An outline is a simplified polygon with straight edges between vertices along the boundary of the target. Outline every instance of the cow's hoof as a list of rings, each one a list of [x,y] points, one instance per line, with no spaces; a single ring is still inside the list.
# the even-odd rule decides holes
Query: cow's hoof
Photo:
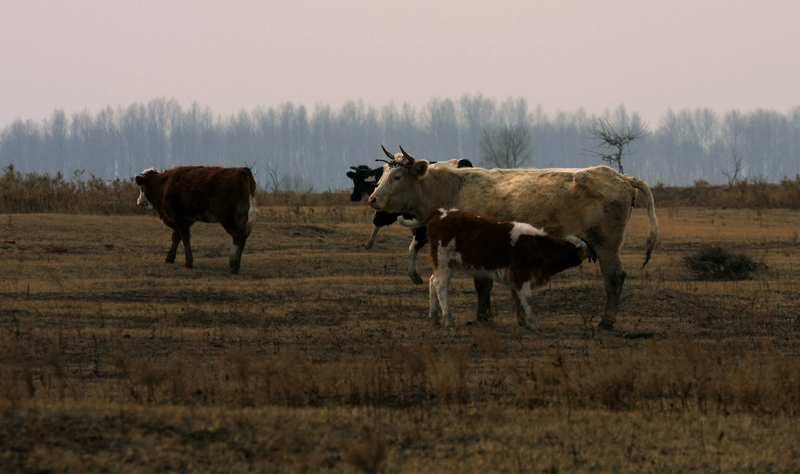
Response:
[[[185,268],[193,269],[193,262],[189,261],[188,260],[185,264]]]
[[[169,264],[173,264],[175,262],[175,258],[172,258],[168,257],[165,259],[165,263]]]
[[[423,284],[423,281],[419,274],[413,274],[415,275],[410,275],[410,277],[413,283],[419,285]]]
[[[613,330],[614,327],[614,323],[606,320],[602,320],[598,325],[598,329],[601,330],[608,331]]]

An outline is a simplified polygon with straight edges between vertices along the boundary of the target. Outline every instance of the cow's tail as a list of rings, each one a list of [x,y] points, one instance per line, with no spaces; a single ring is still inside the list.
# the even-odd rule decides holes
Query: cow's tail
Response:
[[[249,200],[249,206],[245,232],[248,236],[251,232],[258,212],[255,196],[256,188],[256,183],[252,174],[248,168],[247,181]]]
[[[628,177],[629,183],[643,194],[647,210],[649,226],[649,234],[646,243],[646,253],[644,262],[642,268],[647,264],[651,257],[652,252],[657,244],[659,231],[657,218],[655,212],[654,199],[651,191],[646,182],[632,177]]]

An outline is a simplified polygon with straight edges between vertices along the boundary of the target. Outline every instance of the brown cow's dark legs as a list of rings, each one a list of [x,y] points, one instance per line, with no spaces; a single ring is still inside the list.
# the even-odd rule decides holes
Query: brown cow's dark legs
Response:
[[[229,256],[230,273],[234,274],[238,274],[240,269],[241,259],[242,253],[248,236],[246,230],[246,216],[244,219],[240,219],[240,222],[221,222],[223,227],[232,238],[232,244]]]
[[[492,319],[493,315],[491,309],[491,302],[490,297],[493,284],[493,280],[486,278],[474,278],[474,286],[478,296],[477,317],[478,321],[488,321]]]
[[[243,235],[238,238],[234,237],[229,258],[230,270],[231,274],[238,274],[239,272],[241,262],[241,258],[243,250],[247,237],[246,235]]]
[[[172,243],[164,263],[170,263],[168,264],[174,263],[176,257],[177,251],[178,246],[181,241],[180,233],[175,228],[172,235]]]
[[[193,268],[193,254],[191,249],[190,236],[190,225],[176,225],[176,229],[180,236],[180,239],[183,243],[185,251],[185,268]],[[173,255],[173,261],[174,259],[174,253]],[[174,241],[174,235],[173,238]]]

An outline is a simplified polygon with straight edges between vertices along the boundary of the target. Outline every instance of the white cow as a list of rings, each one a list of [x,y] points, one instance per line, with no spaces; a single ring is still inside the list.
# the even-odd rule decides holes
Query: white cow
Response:
[[[606,166],[578,169],[526,169],[430,168],[426,160],[417,160],[402,149],[388,164],[369,202],[373,209],[394,212],[406,212],[419,216],[435,208],[452,208],[507,220],[524,222],[543,229],[547,234],[557,238],[573,235],[587,243],[600,263],[606,289],[605,313],[598,327],[604,329],[613,329],[626,273],[620,257],[620,251],[637,192],[641,192],[647,208],[649,227],[644,264],[648,263],[658,238],[658,226],[652,193],[644,181],[621,174]],[[492,280],[476,278],[475,283],[479,294],[478,319],[491,318],[490,299]]]

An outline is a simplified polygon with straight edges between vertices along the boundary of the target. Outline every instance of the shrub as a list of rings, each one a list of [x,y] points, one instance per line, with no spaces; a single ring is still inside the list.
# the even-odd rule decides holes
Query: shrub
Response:
[[[754,272],[766,269],[766,265],[756,261],[744,254],[734,254],[718,246],[711,245],[701,249],[697,253],[684,257],[684,266],[700,280],[742,280],[749,279]]]

